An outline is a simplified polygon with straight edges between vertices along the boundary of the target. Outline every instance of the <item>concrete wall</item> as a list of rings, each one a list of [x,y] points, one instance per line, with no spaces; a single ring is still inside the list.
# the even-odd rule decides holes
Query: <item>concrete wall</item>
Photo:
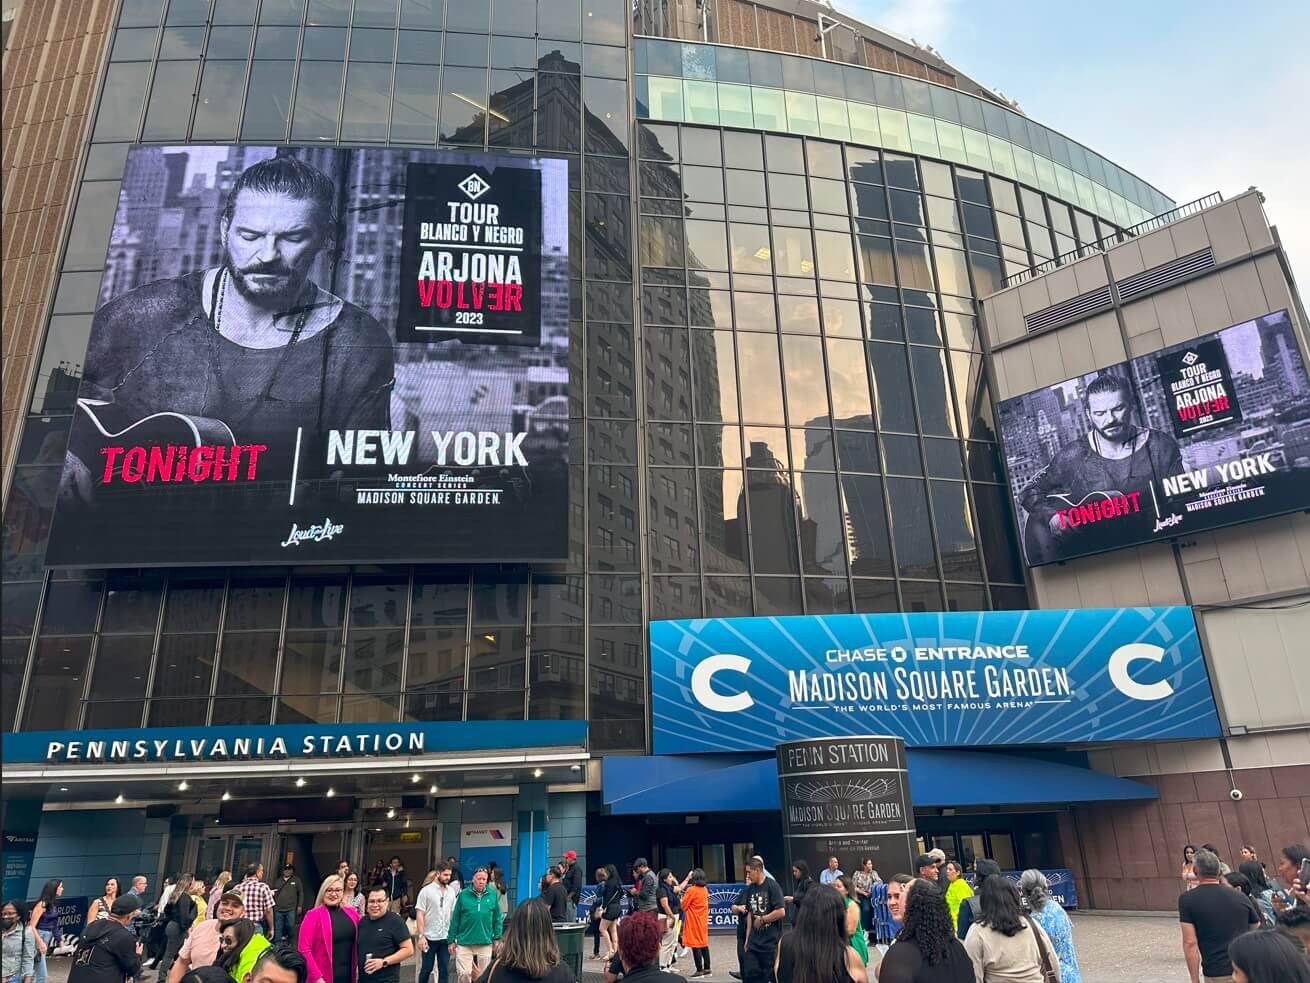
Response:
[[[1079,891],[1097,907],[1172,908],[1184,843],[1215,843],[1231,864],[1241,843],[1254,843],[1267,858],[1288,842],[1305,841],[1310,827],[1310,554],[1310,515],[1296,514],[1189,536],[1175,547],[1163,542],[1030,570],[1036,603],[1042,608],[1194,604],[1223,724],[1232,735],[1227,740],[1228,761],[1219,742],[1141,742],[1091,750],[1091,767],[1152,784],[1161,792],[1159,801],[1076,808],[1069,822],[1082,853],[1069,861],[1080,877]],[[990,297],[983,304],[988,337],[993,349],[999,401],[1281,309],[1288,308],[1310,365],[1302,307],[1285,275],[1257,193],[1249,192],[1209,210]],[[1217,270],[1121,306],[1122,333],[1115,310],[1028,336],[1024,317],[1058,303],[1210,246]],[[1241,787],[1245,798],[1234,804],[1228,795],[1231,787]]]

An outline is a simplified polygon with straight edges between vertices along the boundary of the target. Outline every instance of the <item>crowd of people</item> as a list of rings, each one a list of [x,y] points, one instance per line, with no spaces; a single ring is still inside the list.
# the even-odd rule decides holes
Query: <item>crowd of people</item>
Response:
[[[270,884],[258,862],[245,869],[239,882],[224,870],[209,886],[187,873],[168,880],[154,904],[144,904],[149,881],[138,875],[125,893],[112,876],[92,903],[73,949],[68,983],[141,983],[152,967],[159,983],[401,983],[401,966],[417,956],[417,983],[572,983],[577,978],[558,948],[559,923],[575,923],[584,883],[575,852],[569,851],[541,879],[539,893],[509,912],[504,873],[493,864],[475,869],[467,882],[454,856],[436,865],[415,889],[398,857],[375,866],[363,879],[344,861],[320,883],[312,899],[291,864]],[[737,921],[737,968],[729,974],[743,983],[1082,983],[1070,919],[1039,869],[1025,870],[1015,883],[992,860],[977,860],[971,885],[962,864],[936,849],[916,859],[914,872],[881,877],[868,859],[849,875],[833,856],[815,880],[802,860],[790,867],[790,893],[785,893],[760,856],[751,856],[731,910]],[[1305,892],[1310,853],[1304,845],[1285,846],[1268,872],[1253,846],[1244,846],[1233,870],[1209,844],[1185,849],[1178,906],[1185,961],[1193,983],[1310,983],[1310,899]],[[587,919],[607,982],[655,983],[685,979],[673,967],[689,954],[695,961],[691,979],[710,976],[710,905],[705,870],[652,870],[646,858],[636,859],[626,880],[613,863],[596,869],[596,893]],[[64,884],[53,878],[30,909],[14,900],[3,905],[3,983],[46,983],[48,953],[63,944],[58,908]]]

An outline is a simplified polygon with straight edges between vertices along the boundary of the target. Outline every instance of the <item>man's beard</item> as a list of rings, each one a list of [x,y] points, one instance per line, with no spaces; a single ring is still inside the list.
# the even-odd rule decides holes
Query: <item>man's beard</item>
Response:
[[[268,263],[255,263],[242,268],[238,266],[229,252],[226,263],[233,285],[239,294],[249,303],[276,314],[285,314],[292,308],[304,290],[306,279],[279,261]]]
[[[1132,441],[1136,434],[1136,428],[1130,423],[1126,421],[1119,423],[1112,423],[1095,429],[1102,439],[1113,444],[1126,444]]]

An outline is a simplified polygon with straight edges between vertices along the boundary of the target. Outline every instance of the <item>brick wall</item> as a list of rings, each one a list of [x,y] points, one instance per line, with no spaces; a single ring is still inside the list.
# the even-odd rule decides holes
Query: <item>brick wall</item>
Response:
[[[74,192],[74,181],[85,138],[87,122],[116,0],[22,0],[3,59],[3,119],[1,137],[3,148],[3,263],[0,272],[1,315],[3,334],[3,441],[0,445],[0,473],[7,473],[19,430],[54,275],[61,237]]]

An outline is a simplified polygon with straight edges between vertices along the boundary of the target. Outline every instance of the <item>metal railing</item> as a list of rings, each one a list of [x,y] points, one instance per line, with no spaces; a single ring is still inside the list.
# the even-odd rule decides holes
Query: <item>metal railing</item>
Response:
[[[1088,244],[1039,264],[1020,271],[1007,277],[1004,282],[1006,289],[1050,272],[1073,261],[1095,254],[1105,252],[1108,248],[1174,223],[1223,202],[1222,193],[1214,192]]]

